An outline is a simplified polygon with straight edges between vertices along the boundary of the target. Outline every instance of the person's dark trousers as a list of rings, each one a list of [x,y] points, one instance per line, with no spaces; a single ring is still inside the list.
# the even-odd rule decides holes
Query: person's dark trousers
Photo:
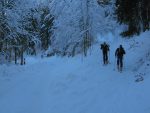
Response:
[[[117,64],[118,68],[122,69],[123,65],[123,57],[117,57]]]
[[[107,52],[103,52],[103,60],[104,64],[107,64],[108,62],[108,56]]]

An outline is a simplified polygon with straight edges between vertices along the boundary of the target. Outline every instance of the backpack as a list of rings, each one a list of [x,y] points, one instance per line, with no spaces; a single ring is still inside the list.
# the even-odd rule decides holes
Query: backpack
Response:
[[[121,56],[122,57],[125,53],[125,52],[124,48],[117,48],[115,55],[120,57]]]
[[[101,44],[101,49],[104,51],[109,51],[109,45],[105,44],[107,45]]]

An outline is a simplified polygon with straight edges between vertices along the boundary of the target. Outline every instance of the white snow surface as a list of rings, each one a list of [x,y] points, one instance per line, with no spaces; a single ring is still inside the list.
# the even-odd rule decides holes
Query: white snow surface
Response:
[[[132,39],[127,39],[115,38],[111,35],[107,35],[113,39],[117,40],[109,42],[110,48],[110,62],[107,66],[103,66],[102,61],[102,54],[98,44],[94,45],[89,52],[89,55],[85,58],[80,55],[73,58],[63,58],[54,56],[54,57],[39,59],[41,58],[27,58],[25,66],[5,65],[0,65],[0,113],[150,113],[150,92],[149,88],[150,84],[150,46],[150,32],[146,32]],[[124,62],[124,68],[122,73],[118,72],[116,68],[115,59],[114,54],[115,50],[121,43],[126,51]],[[144,81],[135,82],[138,78],[142,76]]]

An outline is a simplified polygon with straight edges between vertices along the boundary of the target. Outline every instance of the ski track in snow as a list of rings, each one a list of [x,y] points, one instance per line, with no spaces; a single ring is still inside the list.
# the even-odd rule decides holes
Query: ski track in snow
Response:
[[[78,56],[74,58],[66,58],[54,57],[42,59],[31,59],[33,58],[27,60],[27,65],[22,67],[20,66],[8,66],[4,65],[0,67],[2,70],[0,73],[0,113],[150,113],[150,105],[149,76],[147,75],[145,80],[137,83],[133,81],[135,81],[135,72],[133,72],[133,61],[135,61],[131,55],[126,55],[125,60],[125,70],[121,73],[117,72],[115,65],[115,61],[114,52],[119,43],[111,47],[110,57],[111,57],[109,65],[105,66],[102,65],[102,57],[99,45],[95,45],[93,48],[92,54],[85,58],[82,58],[82,56]],[[125,45],[126,49],[130,48]]]

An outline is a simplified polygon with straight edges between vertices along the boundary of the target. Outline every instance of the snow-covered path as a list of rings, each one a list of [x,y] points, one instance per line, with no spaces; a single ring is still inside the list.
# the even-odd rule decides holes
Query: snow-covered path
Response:
[[[80,56],[73,58],[65,58],[55,57],[43,59],[33,59],[27,60],[28,63],[29,64],[23,67],[17,66],[1,66],[2,71],[0,73],[0,113],[150,113],[150,93],[149,89],[150,81],[149,75],[143,82],[136,83],[134,74],[131,70],[126,68],[124,72],[120,73],[114,70],[114,55],[113,53],[114,49],[111,50],[111,54],[110,64],[106,66],[103,66],[101,60],[101,53],[98,46],[95,46],[91,55],[84,59]],[[130,62],[131,60],[127,57],[132,57],[127,55],[126,67],[131,66]],[[31,60],[36,62],[32,63],[29,63]]]

